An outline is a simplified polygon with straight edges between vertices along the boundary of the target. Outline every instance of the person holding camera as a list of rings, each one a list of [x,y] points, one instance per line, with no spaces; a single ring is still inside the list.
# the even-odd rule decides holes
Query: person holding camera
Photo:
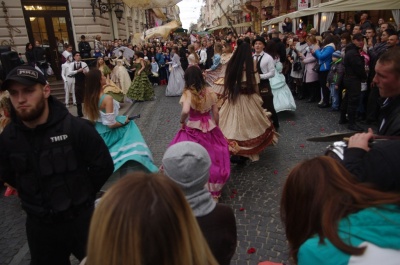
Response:
[[[305,92],[303,88],[304,65],[304,64],[301,59],[301,57],[305,55],[307,53],[306,49],[308,46],[306,41],[307,33],[303,31],[297,35],[298,39],[298,41],[294,40],[293,44],[292,55],[291,53],[292,66],[291,77],[293,77],[295,85],[295,91],[297,95],[297,100],[301,100],[305,98]]]

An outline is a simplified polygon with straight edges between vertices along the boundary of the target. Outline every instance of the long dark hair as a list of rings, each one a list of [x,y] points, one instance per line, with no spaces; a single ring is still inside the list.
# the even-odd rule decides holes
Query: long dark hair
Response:
[[[185,84],[185,90],[190,90],[192,95],[191,99],[191,103],[194,107],[194,109],[199,110],[201,109],[201,106],[205,99],[205,95],[203,92],[204,87],[205,89],[206,84],[201,71],[199,67],[195,66],[189,66],[185,72],[184,76]]]
[[[269,54],[273,59],[277,59],[275,58],[279,57],[277,49],[277,45],[275,41],[268,41],[266,44],[266,46],[264,50],[267,54]]]
[[[238,45],[236,49],[228,63],[224,80],[224,96],[227,96],[230,101],[235,102],[239,95],[241,89],[245,91],[246,94],[253,94],[255,90],[254,64],[252,56],[251,46],[246,42],[238,40]],[[246,73],[246,86],[242,88],[242,81],[243,71],[247,72]]]
[[[85,81],[84,105],[84,111],[87,117],[90,121],[95,122],[100,117],[99,108],[98,104],[99,104],[100,93],[102,88],[101,83],[102,74],[100,70],[96,69],[92,69],[86,74]]]
[[[198,92],[200,92],[205,86],[205,82],[201,71],[200,68],[199,68],[195,66],[191,66],[187,68],[184,74],[185,86],[187,88],[193,88]]]
[[[29,42],[26,44],[26,51],[34,49],[33,48],[33,44]],[[32,47],[32,49],[29,49],[30,44]]]
[[[335,39],[333,35],[329,33],[330,34],[326,34],[325,38],[323,40],[323,47],[327,46],[328,44],[333,43],[335,46]]]
[[[351,214],[366,208],[386,204],[400,204],[400,196],[396,193],[382,192],[372,188],[370,184],[361,183],[337,161],[330,157],[320,156],[303,162],[299,164],[290,172],[283,189],[281,201],[281,218],[285,226],[286,234],[289,244],[291,256],[297,261],[297,256],[300,246],[308,239],[317,234],[322,243],[326,237],[337,249],[351,255],[361,255],[365,252],[365,247],[356,247],[349,245],[342,240],[338,234],[338,224],[340,220]]]

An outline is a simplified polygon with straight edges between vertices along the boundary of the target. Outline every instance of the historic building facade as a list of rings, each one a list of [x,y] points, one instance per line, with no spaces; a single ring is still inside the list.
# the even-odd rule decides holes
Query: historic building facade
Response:
[[[128,39],[136,33],[141,33],[150,28],[160,26],[164,23],[173,19],[179,19],[178,9],[174,7],[144,10],[129,7],[119,0],[2,0],[0,8],[0,46],[11,46],[12,50],[24,54],[26,44],[38,41],[47,51],[51,65],[58,69],[61,62],[61,53],[63,49],[63,44],[71,44],[76,49],[82,35],[86,35],[86,39],[93,48],[95,37],[100,34],[102,41],[111,41],[115,39]]]

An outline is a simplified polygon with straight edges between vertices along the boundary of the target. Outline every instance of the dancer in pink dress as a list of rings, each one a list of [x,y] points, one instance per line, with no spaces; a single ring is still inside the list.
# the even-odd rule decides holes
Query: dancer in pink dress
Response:
[[[212,163],[210,170],[210,177],[207,186],[213,197],[217,201],[221,194],[221,190],[228,179],[230,175],[230,160],[228,143],[218,126],[219,118],[217,103],[217,97],[210,87],[206,86],[201,71],[198,67],[189,67],[186,71],[184,76],[185,82],[185,89],[180,100],[182,106],[181,121],[182,127],[170,144],[171,145],[184,141],[190,141],[195,142],[203,146],[209,153]]]

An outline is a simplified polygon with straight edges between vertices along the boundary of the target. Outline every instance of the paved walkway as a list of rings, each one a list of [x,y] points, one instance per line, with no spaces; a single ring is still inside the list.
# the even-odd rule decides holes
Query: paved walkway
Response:
[[[328,144],[308,142],[304,139],[311,137],[336,132],[346,131],[344,127],[337,124],[339,113],[317,108],[316,104],[309,104],[302,101],[297,101],[298,109],[295,113],[279,113],[281,126],[279,142],[276,146],[268,147],[261,155],[259,161],[240,166],[232,164],[232,173],[229,181],[223,190],[221,201],[231,206],[235,211],[238,233],[238,245],[236,253],[231,263],[233,265],[255,265],[260,261],[284,262],[290,264],[287,244],[283,229],[280,221],[279,208],[281,189],[289,170],[297,163],[307,158],[322,154]],[[160,165],[163,153],[179,128],[180,108],[178,97],[164,97],[165,87],[155,87],[157,100],[149,102],[136,103],[132,106],[124,105],[120,113],[141,114],[141,118],[136,121],[144,137],[153,153],[156,165]],[[29,263],[29,250],[26,243],[25,226],[24,228],[25,214],[21,209],[17,198],[10,198],[0,197],[0,264],[24,265]],[[254,254],[247,254],[248,249],[252,247],[256,250]],[[70,112],[76,115],[75,107],[71,107]],[[78,264],[77,260],[73,260],[73,264]],[[4,189],[0,189],[0,193],[4,193]]]

